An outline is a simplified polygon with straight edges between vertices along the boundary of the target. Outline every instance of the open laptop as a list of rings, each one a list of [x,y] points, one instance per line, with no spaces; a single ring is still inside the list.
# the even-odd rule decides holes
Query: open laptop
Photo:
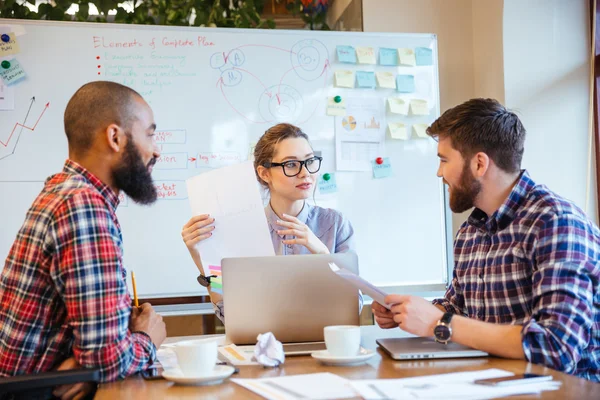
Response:
[[[325,349],[323,327],[330,325],[359,325],[358,290],[330,270],[329,263],[333,262],[358,274],[358,259],[355,253],[340,253],[327,255],[302,255],[263,257],[226,258],[222,259],[223,299],[225,319],[226,342],[238,345],[255,345],[259,333],[272,332],[277,339],[284,344],[284,351],[286,355],[310,354],[314,351]]]
[[[390,355],[392,359],[398,360],[434,358],[455,358],[478,357],[488,356],[488,353],[470,348],[453,342],[447,344],[437,343],[433,338],[415,337],[409,338],[399,338],[377,339],[377,344]]]

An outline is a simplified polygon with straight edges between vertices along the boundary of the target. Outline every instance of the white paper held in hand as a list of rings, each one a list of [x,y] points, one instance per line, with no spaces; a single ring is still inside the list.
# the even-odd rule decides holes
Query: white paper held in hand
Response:
[[[337,266],[335,263],[331,262],[329,265],[330,269],[339,276],[347,280],[354,286],[370,297],[375,301],[382,305],[388,309],[390,309],[392,305],[385,304],[384,298],[388,295],[383,291],[364,279],[348,270]]]

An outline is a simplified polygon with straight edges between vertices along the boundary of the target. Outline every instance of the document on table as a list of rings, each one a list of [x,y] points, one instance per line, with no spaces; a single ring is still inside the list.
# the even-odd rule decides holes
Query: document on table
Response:
[[[390,310],[391,305],[387,305],[384,300],[387,295],[385,292],[378,288],[374,285],[348,270],[340,267],[335,264],[332,261],[329,265],[330,269],[339,276],[347,280],[354,286],[370,297],[377,302]]]

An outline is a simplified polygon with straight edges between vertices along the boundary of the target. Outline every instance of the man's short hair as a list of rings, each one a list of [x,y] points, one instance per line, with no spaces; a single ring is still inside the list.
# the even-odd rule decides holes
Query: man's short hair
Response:
[[[464,159],[468,160],[478,152],[485,152],[499,168],[511,174],[520,170],[524,149],[526,131],[516,114],[506,108],[494,99],[475,98],[448,110],[427,129],[427,134],[434,138],[449,138],[453,148],[459,151]]]
[[[132,123],[136,120],[135,109],[135,100],[143,98],[135,90],[115,82],[105,81],[96,81],[85,84],[72,96],[67,105],[64,116],[64,126],[69,145],[69,149],[83,155],[91,146],[97,133],[103,131],[111,124],[117,124],[129,133]]]

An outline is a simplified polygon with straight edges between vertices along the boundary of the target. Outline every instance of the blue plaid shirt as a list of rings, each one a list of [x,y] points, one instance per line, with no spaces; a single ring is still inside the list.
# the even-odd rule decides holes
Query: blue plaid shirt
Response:
[[[522,344],[526,360],[595,381],[600,381],[600,230],[577,206],[555,194],[542,185],[537,185],[524,170],[519,180],[502,206],[489,217],[481,210],[475,209],[457,233],[454,249],[455,265],[453,280],[444,298],[433,302],[442,305],[447,311],[490,323],[522,325]]]

